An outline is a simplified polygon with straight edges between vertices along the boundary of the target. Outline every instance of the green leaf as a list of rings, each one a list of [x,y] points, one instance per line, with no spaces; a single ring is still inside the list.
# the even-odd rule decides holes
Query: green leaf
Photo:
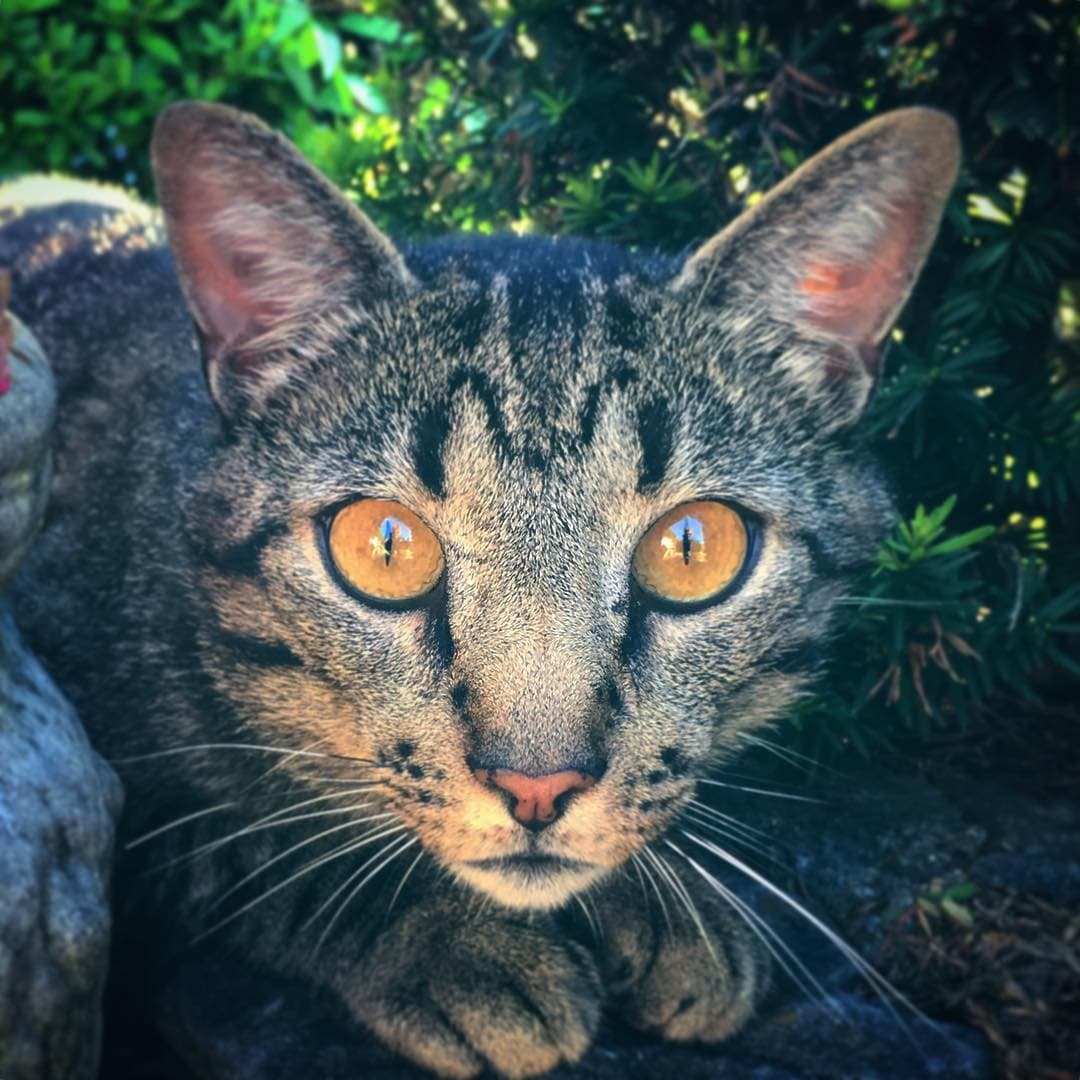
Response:
[[[342,45],[337,33],[320,22],[315,22],[314,27],[314,32],[323,79],[329,80],[334,73],[340,67],[342,52]]]
[[[16,127],[42,128],[50,126],[51,119],[48,113],[43,112],[36,110],[23,109],[15,111],[14,118]]]
[[[358,36],[389,44],[396,42],[401,36],[401,25],[397,20],[381,16],[349,13],[342,16],[337,20],[340,27]]]
[[[172,42],[160,35],[147,31],[142,31],[138,36],[139,43],[149,54],[166,63],[177,67],[181,66],[182,61],[180,54]]]
[[[961,550],[982,542],[995,534],[996,530],[993,525],[985,525],[955,536],[929,547],[925,553],[929,556],[941,555]]]
[[[390,111],[389,104],[378,88],[360,76],[351,75],[346,78],[355,102],[363,109],[376,115],[387,115]]]

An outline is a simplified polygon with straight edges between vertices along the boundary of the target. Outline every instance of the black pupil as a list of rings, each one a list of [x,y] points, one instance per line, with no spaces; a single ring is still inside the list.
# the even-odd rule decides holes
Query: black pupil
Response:
[[[383,522],[381,528],[381,532],[384,543],[384,565],[389,566],[392,557],[393,541],[393,526],[389,519]]]

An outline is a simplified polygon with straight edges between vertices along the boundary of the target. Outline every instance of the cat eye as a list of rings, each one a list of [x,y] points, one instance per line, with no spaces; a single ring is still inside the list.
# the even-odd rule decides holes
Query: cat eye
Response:
[[[347,584],[363,599],[396,605],[418,600],[433,589],[440,579],[444,568],[442,548],[433,531],[411,510],[394,500],[362,499],[343,506],[330,521],[326,535],[328,551],[334,567]]]
[[[632,570],[637,583],[650,597],[672,605],[691,607],[704,604],[716,599],[735,582],[746,562],[750,544],[749,525],[736,510],[724,503],[713,501],[697,501],[678,505],[653,523],[638,544],[633,557]]]

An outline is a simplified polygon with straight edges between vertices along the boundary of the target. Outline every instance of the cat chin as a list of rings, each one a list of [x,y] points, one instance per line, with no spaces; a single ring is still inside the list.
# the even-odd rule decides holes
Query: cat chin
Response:
[[[496,860],[487,860],[484,865],[473,863],[460,863],[452,868],[458,879],[473,889],[494,899],[505,907],[523,910],[548,910],[561,907],[572,898],[596,883],[608,873],[610,868],[580,863],[568,863],[562,866],[548,867],[518,867],[513,865],[495,866]]]

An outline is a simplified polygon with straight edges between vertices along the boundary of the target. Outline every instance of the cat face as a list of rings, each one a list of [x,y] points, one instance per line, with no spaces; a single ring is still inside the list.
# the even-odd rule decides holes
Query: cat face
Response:
[[[843,577],[869,552],[889,519],[887,495],[853,431],[874,375],[875,352],[927,251],[951,180],[947,120],[915,110],[837,146],[684,264],[635,259],[597,244],[532,240],[439,244],[404,258],[278,139],[248,117],[203,105],[167,111],[156,136],[155,163],[170,235],[226,430],[215,466],[186,508],[207,616],[198,641],[219,693],[260,737],[361,761],[380,801],[454,875],[512,907],[553,907],[621,864],[664,831],[693,794],[695,781],[792,702],[815,674]],[[790,242],[811,220],[836,220],[799,251]]]

